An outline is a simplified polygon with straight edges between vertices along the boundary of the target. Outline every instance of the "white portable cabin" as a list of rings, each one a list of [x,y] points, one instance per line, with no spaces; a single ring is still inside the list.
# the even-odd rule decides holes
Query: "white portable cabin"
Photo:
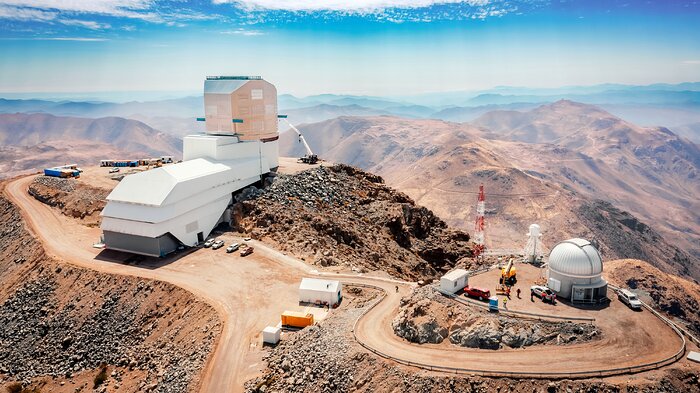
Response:
[[[262,331],[263,339],[263,343],[276,344],[280,341],[281,337],[281,328],[279,327],[268,326]]]
[[[338,281],[309,278],[303,278],[299,287],[299,301],[303,303],[326,304],[332,307],[338,304],[342,298],[342,284]]]
[[[442,276],[440,280],[440,287],[442,291],[448,293],[453,294],[459,291],[464,289],[468,282],[468,278],[469,272],[463,269],[455,269]]]

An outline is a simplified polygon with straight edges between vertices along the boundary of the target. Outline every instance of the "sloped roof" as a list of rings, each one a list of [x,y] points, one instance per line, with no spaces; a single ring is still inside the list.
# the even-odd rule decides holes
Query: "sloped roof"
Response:
[[[188,181],[218,174],[232,170],[230,163],[212,161],[202,158],[191,160],[126,176],[121,181],[108,196],[106,200],[129,203],[158,206],[162,205],[176,188],[187,187]],[[194,189],[190,192],[198,192]]]
[[[228,94],[232,93],[251,80],[205,80],[204,89],[204,94]]]
[[[462,277],[466,275],[468,275],[468,271],[463,269],[455,269],[443,275],[443,278],[447,279],[451,281],[455,281]]]
[[[339,281],[325,280],[321,279],[307,278],[303,278],[299,287],[300,290],[309,290],[326,292],[330,292],[334,293],[338,291],[338,288],[340,284]]]

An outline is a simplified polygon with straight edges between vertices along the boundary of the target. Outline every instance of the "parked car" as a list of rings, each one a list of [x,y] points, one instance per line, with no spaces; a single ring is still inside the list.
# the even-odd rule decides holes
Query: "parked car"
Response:
[[[212,245],[212,249],[216,250],[224,246],[224,244],[225,244],[223,240],[216,240]]]
[[[253,253],[254,249],[253,247],[249,246],[241,251],[240,255],[243,257],[244,257]]]
[[[556,294],[550,289],[548,287],[535,285],[531,287],[531,294],[540,298],[541,298],[543,302],[550,301],[548,302],[554,303],[556,299]]]
[[[237,243],[233,243],[228,247],[226,248],[226,252],[229,253],[235,252],[235,251],[239,249],[240,245]]]
[[[215,241],[215,239],[209,239],[204,242],[204,247],[207,248],[212,247],[212,246]]]
[[[109,173],[116,173],[120,171],[121,170],[117,167],[112,167],[114,168],[109,169]]]
[[[478,300],[483,300],[487,299],[491,297],[490,290],[488,289],[480,288],[476,287],[466,286],[464,289],[464,296],[467,297],[472,297],[480,299]]]
[[[642,304],[640,300],[638,299],[637,295],[626,289],[621,289],[618,293],[618,298],[621,302],[626,304],[629,307],[634,310],[641,310]]]
[[[251,238],[249,237],[245,237],[243,240],[247,242],[251,240]]]

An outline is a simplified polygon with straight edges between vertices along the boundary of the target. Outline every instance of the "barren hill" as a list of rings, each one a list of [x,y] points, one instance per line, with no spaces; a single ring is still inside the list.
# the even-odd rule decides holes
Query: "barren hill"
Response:
[[[156,130],[138,121],[115,117],[94,119],[70,117],[61,117],[45,114],[0,114],[0,178],[40,170],[48,165],[75,163],[82,165],[95,164],[101,159],[112,158],[137,158],[164,154],[177,156],[181,154],[182,142],[174,137]]]
[[[680,185],[677,193],[659,192],[660,185],[652,186],[642,172],[641,158],[628,158],[630,174],[606,160],[610,157],[591,157],[554,144],[534,144],[501,140],[487,130],[469,125],[432,120],[411,120],[386,117],[355,118],[342,117],[337,119],[300,127],[313,150],[325,159],[355,165],[383,176],[389,185],[407,193],[411,198],[433,210],[450,224],[471,231],[473,227],[476,195],[479,185],[484,184],[487,191],[487,246],[493,248],[516,248],[524,246],[528,224],[538,222],[545,233],[544,243],[549,246],[572,235],[595,238],[607,246],[607,258],[641,257],[650,256],[651,262],[670,271],[688,273],[697,278],[700,274],[695,265],[700,254],[691,257],[675,246],[690,250],[700,249],[692,245],[700,229],[691,207],[699,202],[691,194],[692,183],[671,182],[673,186]],[[602,231],[597,221],[581,219],[581,211],[596,199],[607,200],[648,224],[663,214],[665,220],[653,229],[658,232],[658,241],[650,243],[641,240],[642,248],[655,250],[629,254],[633,249],[617,243],[624,228],[616,226],[612,232]],[[293,136],[286,134],[281,139],[281,154],[300,155],[304,152]],[[553,107],[583,108],[580,118],[601,111],[581,104],[559,103]],[[639,193],[630,181],[635,180],[642,183]],[[673,250],[671,258],[664,256],[667,250]],[[692,165],[689,159],[682,161],[683,165]],[[688,145],[691,158],[693,145]]]

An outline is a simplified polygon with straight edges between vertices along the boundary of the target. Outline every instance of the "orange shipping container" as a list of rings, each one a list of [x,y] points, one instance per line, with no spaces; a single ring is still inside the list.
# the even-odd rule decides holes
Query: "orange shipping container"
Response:
[[[313,314],[310,313],[306,314],[298,312],[289,311],[285,311],[281,316],[281,321],[283,326],[289,326],[302,328],[308,326],[313,325],[314,321]]]

